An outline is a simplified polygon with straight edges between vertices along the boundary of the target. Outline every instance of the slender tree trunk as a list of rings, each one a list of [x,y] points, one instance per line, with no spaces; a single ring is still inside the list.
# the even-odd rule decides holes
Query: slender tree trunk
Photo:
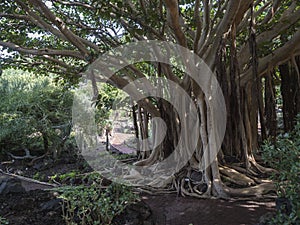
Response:
[[[274,70],[273,73],[268,73],[266,77],[265,78],[265,111],[266,123],[266,127],[268,132],[268,136],[270,136],[274,142],[277,134],[277,124],[276,105],[275,87],[274,84],[273,76]]]
[[[138,106],[138,113],[140,132],[141,136],[140,143],[141,159],[145,159],[149,157],[150,153],[149,145],[148,140],[148,126],[147,117],[147,113],[143,107]]]
[[[109,130],[106,126],[105,130],[106,144],[106,150],[109,151],[109,145],[110,147],[109,138]]]
[[[297,70],[294,66],[293,68],[290,62],[283,65],[280,65],[279,68],[281,79],[281,93],[283,101],[283,113],[284,131],[287,132],[291,131],[294,128],[295,122],[296,117],[299,112],[299,90],[300,92],[299,83],[299,77],[297,71]],[[299,57],[298,60],[297,66],[299,69]]]
[[[139,160],[141,155],[140,149],[139,134],[139,130],[137,117],[136,108],[133,102],[132,103],[132,115],[134,128],[135,134],[137,145],[137,156]]]

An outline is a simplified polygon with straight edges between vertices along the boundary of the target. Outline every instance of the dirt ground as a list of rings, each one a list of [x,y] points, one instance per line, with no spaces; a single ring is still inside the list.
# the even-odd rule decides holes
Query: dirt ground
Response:
[[[213,200],[207,200],[178,197],[175,195],[166,195],[154,196],[144,195],[143,200],[151,209],[154,219],[156,225],[240,225],[242,224],[253,225],[259,224],[260,217],[268,212],[274,212],[274,202],[266,200],[256,201],[258,200],[239,200],[235,201]],[[45,191],[30,191],[32,192],[15,195],[17,194],[0,195],[1,208],[0,209],[0,215],[8,219],[12,225],[61,225],[65,224],[62,218],[62,211],[60,205],[55,203],[56,200],[53,193]]]
[[[35,190],[27,193],[19,193],[17,194],[13,193],[5,195],[0,195],[0,215],[5,218],[9,221],[9,225],[56,225],[65,224],[62,217],[62,209],[60,205],[55,203],[57,200],[51,192],[43,191],[39,190]]]
[[[234,199],[230,200],[210,199],[198,199],[187,197],[179,197],[175,194],[157,195],[150,195],[142,192],[141,197],[143,202],[151,209],[153,220],[155,225],[239,225],[243,224],[252,225],[259,224],[260,218],[264,214],[275,212],[275,206],[274,199],[256,199],[240,200]],[[51,191],[36,190],[25,193],[18,193],[0,194],[0,216],[8,219],[11,225],[61,225],[65,224],[62,218],[62,209],[60,203]],[[9,162],[8,158],[0,160],[0,169],[7,172],[33,178],[37,178],[43,181],[49,182],[51,177],[56,174],[63,174],[72,171],[78,171],[82,173],[93,171],[81,156],[66,155],[55,161],[50,158],[45,158],[30,166],[24,161],[19,161]],[[121,146],[121,150],[125,153],[132,153],[130,143],[124,144],[123,140],[112,143],[116,146]],[[141,225],[149,225],[149,223],[141,223]],[[123,224],[131,225],[133,224],[124,222]],[[72,184],[71,181],[65,181]],[[120,221],[124,221],[121,217]]]
[[[198,225],[243,225],[241,224],[254,225],[259,224],[260,217],[266,213],[275,211],[275,205],[274,201],[265,199],[263,200],[231,200],[227,201],[218,199],[198,199],[187,197],[178,197],[175,195],[163,195],[161,196],[144,196],[144,201],[149,205],[156,220],[158,225],[191,225],[189,224]]]
[[[157,225],[215,225],[223,225],[258,224],[261,216],[269,212],[275,212],[275,206],[274,200],[263,199],[261,200],[232,200],[228,201],[217,199],[211,199],[207,200],[184,197],[179,197],[175,194],[161,195],[154,195],[142,194],[142,199],[150,208]],[[26,193],[12,193],[4,195],[0,195],[0,215],[8,219],[12,225],[56,225],[65,224],[62,218],[62,211],[60,205],[55,202],[55,197],[52,192],[46,191],[37,190]],[[6,164],[0,166],[0,169],[6,169],[13,173],[20,173],[24,176],[33,177],[38,171],[40,176],[46,178],[56,173],[61,174],[76,169],[85,172],[91,170],[85,166],[85,161],[79,158],[78,160],[65,158],[51,164],[45,159],[35,170],[34,166],[28,169],[24,163],[18,162],[11,164],[8,169]]]

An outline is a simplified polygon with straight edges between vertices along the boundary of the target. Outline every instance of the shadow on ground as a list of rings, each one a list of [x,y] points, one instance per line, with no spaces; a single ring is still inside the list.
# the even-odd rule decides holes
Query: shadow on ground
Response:
[[[187,225],[191,224],[196,225],[240,225],[244,224],[251,225],[259,224],[260,217],[269,212],[275,212],[275,201],[266,199],[260,200],[255,199],[251,200],[231,200],[227,201],[218,199],[198,199],[187,197],[178,197],[172,194],[173,195],[147,196],[149,195],[143,197],[144,201],[149,205],[156,221],[160,225]]]

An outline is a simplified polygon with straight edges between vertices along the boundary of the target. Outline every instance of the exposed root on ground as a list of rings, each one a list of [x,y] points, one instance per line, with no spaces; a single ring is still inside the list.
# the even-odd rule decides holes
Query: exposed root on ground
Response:
[[[225,187],[225,191],[232,197],[252,197],[250,196],[257,197],[262,197],[267,194],[268,194],[276,189],[273,183],[271,182],[267,182],[269,183],[264,183],[249,187],[245,188],[240,188],[236,189],[228,187]]]
[[[141,187],[140,189],[148,193],[172,193],[177,192],[178,195],[186,196],[190,196],[198,198],[206,198],[215,197],[227,199],[231,197],[255,197],[259,198],[263,197],[271,192],[275,193],[275,187],[273,183],[265,177],[276,171],[270,168],[266,168],[262,166],[257,162],[252,154],[247,154],[247,160],[243,163],[237,163],[230,165],[223,165],[219,164],[217,158],[203,171],[199,170],[199,163],[202,156],[198,150],[199,155],[194,154],[188,164],[177,173],[176,173],[171,182],[167,177],[164,181],[159,183],[165,188],[160,189],[148,187]],[[151,153],[149,157],[134,163],[137,166],[151,166],[160,159],[162,148],[155,148]],[[134,174],[134,173],[125,178],[138,179],[139,174]],[[152,184],[156,184],[157,180],[153,180]],[[160,174],[164,174],[162,170]]]
[[[272,181],[256,177],[252,174],[247,174],[247,169],[237,166],[233,166],[219,166],[219,175],[215,173],[215,176],[219,176],[221,179],[205,179],[204,171],[200,171],[189,168],[185,168],[178,173],[174,178],[172,184],[167,186],[166,189],[157,189],[149,187],[147,188],[139,188],[147,193],[155,194],[153,193],[172,193],[177,192],[178,195],[185,196],[189,196],[199,198],[209,198],[214,197],[226,199],[236,197],[240,198],[251,197],[261,198],[266,196],[271,193],[275,193],[275,187]]]
[[[42,182],[37,180],[22,176],[10,173],[4,172],[4,171],[0,169],[0,175],[2,174],[6,176],[20,180],[21,184],[25,189],[27,191],[31,190],[40,189],[44,190],[49,189],[56,187],[58,187],[58,185],[45,182]]]
[[[219,167],[221,174],[231,181],[231,182],[240,186],[248,186],[255,185],[256,182],[251,178],[243,174],[232,168],[230,168],[226,166],[223,166]]]
[[[11,153],[7,153],[11,158],[19,160],[26,159],[35,159],[36,157],[37,156],[33,156],[29,153],[31,152],[26,148],[22,148],[22,149],[25,153],[25,155],[23,156],[16,156]]]

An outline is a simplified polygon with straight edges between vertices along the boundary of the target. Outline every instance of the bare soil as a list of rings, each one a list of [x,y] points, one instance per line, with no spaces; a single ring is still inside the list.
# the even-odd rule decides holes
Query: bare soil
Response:
[[[274,200],[263,199],[259,200],[255,199],[251,200],[241,200],[233,199],[228,201],[219,199],[197,199],[189,197],[178,197],[172,194],[173,195],[149,196],[144,196],[144,200],[150,207],[158,225],[191,225],[189,224],[198,225],[254,225],[259,224],[260,217],[268,213],[271,213],[275,211],[275,205]]]

